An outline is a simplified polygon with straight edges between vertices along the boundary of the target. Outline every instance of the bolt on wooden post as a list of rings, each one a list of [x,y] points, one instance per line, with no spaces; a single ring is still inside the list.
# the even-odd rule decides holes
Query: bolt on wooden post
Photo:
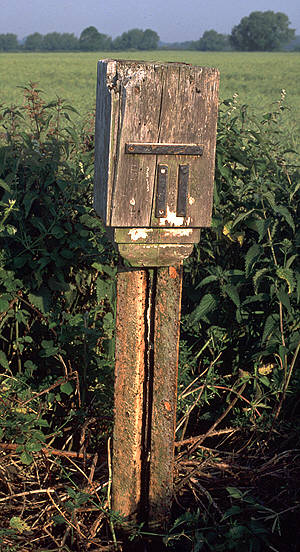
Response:
[[[106,226],[109,235],[123,258],[130,263],[131,268],[120,271],[117,277],[116,349],[115,354],[115,402],[112,471],[112,509],[132,519],[162,526],[169,515],[172,500],[178,357],[182,278],[182,262],[192,251],[194,244],[200,241],[200,228],[209,226],[211,221],[217,117],[219,73],[216,69],[185,64],[130,61],[106,59],[98,62],[95,143],[95,184],[94,207]]]

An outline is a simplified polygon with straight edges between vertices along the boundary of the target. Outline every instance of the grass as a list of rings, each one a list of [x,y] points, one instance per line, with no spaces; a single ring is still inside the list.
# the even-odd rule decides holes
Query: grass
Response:
[[[39,83],[40,88],[47,91],[51,99],[57,95],[68,99],[74,107],[84,114],[94,106],[96,89],[96,67],[98,59],[114,57],[119,58],[185,62],[197,65],[202,65],[218,67],[221,74],[220,99],[225,99],[231,97],[233,93],[239,93],[240,101],[263,111],[269,109],[271,104],[279,100],[281,88],[287,91],[287,104],[291,107],[292,111],[289,122],[289,133],[295,131],[300,137],[300,126],[297,115],[300,111],[300,98],[297,84],[300,80],[300,53],[249,53],[232,52],[210,53],[191,51],[153,51],[151,52],[116,52],[28,53],[0,54],[1,89],[0,96],[0,103],[11,104],[17,103],[20,99],[22,92],[18,87],[31,81]]]

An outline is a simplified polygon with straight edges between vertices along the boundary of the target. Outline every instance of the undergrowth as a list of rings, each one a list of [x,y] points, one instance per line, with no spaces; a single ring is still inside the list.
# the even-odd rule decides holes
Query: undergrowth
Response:
[[[129,527],[134,548],[147,541],[175,550],[297,551],[296,516],[299,511],[299,495],[294,485],[299,475],[299,378],[300,318],[298,306],[300,293],[299,246],[299,170],[281,125],[285,110],[284,92],[272,111],[260,119],[236,97],[220,105],[212,228],[202,231],[201,241],[185,264],[179,384],[175,501],[172,522],[163,535],[154,535],[144,526]],[[0,469],[2,480],[0,484],[0,537],[1,551],[72,550],[121,550],[123,545],[116,539],[115,522],[127,524],[110,510],[110,478],[107,469],[107,444],[112,424],[112,410],[115,286],[118,259],[92,209],[93,155],[93,112],[79,126],[72,123],[73,107],[60,97],[47,104],[36,84],[31,83],[23,89],[24,101],[20,106],[1,106],[0,188],[1,192],[0,248],[0,393]]]

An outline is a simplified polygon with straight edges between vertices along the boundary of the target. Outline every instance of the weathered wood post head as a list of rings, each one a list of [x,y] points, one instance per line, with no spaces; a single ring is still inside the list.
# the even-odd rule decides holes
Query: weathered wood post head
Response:
[[[217,70],[176,63],[164,63],[115,60],[101,60],[98,65],[98,76],[95,143],[95,210],[102,219],[111,238],[117,246],[120,254],[136,269],[118,272],[117,281],[116,341],[115,358],[115,406],[113,448],[112,508],[126,516],[159,526],[165,523],[171,508],[173,489],[173,471],[182,275],[182,261],[191,253],[194,243],[200,240],[200,228],[210,225],[212,206],[219,74]]]
[[[98,62],[98,74],[95,149],[95,191],[94,208],[111,233],[112,240],[117,244],[120,254],[134,266],[146,267],[165,266],[177,264],[190,254],[194,243],[200,240],[200,228],[210,225],[212,206],[219,75],[217,70],[205,67],[195,67],[187,64],[128,61],[107,59]]]

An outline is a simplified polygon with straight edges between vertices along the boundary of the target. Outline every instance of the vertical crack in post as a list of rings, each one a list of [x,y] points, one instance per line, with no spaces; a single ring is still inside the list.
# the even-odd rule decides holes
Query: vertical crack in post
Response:
[[[157,269],[147,269],[147,286],[145,312],[145,346],[144,361],[145,369],[144,390],[143,413],[142,442],[141,493],[141,498],[140,513],[142,521],[147,521],[149,512],[149,484],[151,456],[151,431],[152,419],[153,397],[154,361],[154,346],[155,324],[155,303],[157,279]]]

